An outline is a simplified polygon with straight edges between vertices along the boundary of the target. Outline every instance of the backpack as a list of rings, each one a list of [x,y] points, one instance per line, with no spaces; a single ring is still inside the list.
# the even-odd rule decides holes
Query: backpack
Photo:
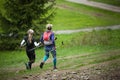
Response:
[[[52,33],[51,31],[49,32],[44,32],[43,36],[44,44],[47,45],[51,45],[52,43],[51,39],[50,41],[50,37]]]

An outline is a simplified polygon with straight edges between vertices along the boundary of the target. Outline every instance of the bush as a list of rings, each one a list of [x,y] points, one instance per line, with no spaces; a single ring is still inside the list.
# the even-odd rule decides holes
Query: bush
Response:
[[[0,50],[14,50],[18,48],[20,41],[20,39],[16,33],[16,35],[8,34],[10,35],[2,34],[0,36]]]

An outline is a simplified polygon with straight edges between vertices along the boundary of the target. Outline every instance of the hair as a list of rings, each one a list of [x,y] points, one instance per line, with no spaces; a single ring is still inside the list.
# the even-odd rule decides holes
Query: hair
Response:
[[[47,24],[46,27],[47,30],[51,30],[53,25],[51,24]]]
[[[28,36],[28,40],[31,44],[32,43],[32,39],[34,32],[34,30],[30,29],[27,31]]]
[[[26,32],[29,34],[29,33],[34,34],[34,30],[30,29]]]

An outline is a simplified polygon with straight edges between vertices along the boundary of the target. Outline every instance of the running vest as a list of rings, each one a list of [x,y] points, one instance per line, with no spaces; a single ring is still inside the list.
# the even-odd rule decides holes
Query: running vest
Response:
[[[50,41],[50,37],[52,33],[51,31],[49,32],[44,32],[43,36],[44,44],[45,45],[51,45],[52,43],[51,39]]]

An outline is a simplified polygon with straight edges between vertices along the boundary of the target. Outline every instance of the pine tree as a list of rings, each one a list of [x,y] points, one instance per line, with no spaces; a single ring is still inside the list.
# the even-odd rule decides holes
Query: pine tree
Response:
[[[1,11],[0,16],[0,21],[3,32],[9,34],[19,34],[20,37],[23,36],[23,32],[24,33],[29,29],[31,28],[35,30],[35,32],[39,33],[39,32],[43,30],[43,25],[44,25],[50,21],[54,15],[55,11],[54,4],[55,6],[55,0],[5,0],[4,7],[4,12],[5,10],[4,15]]]

